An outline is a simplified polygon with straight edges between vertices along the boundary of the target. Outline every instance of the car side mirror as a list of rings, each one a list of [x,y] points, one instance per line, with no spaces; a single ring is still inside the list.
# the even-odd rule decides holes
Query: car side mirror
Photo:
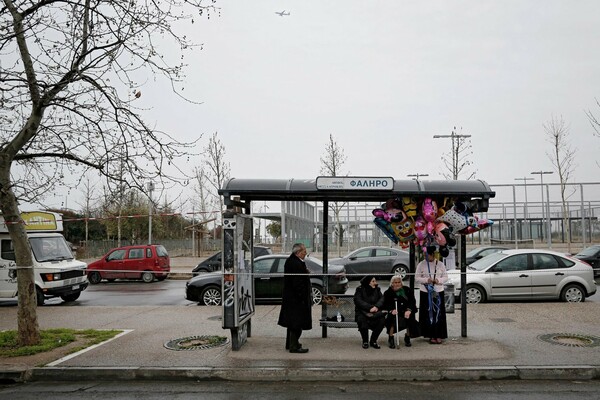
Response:
[[[351,257],[348,259],[352,261],[356,260],[356,257]]]

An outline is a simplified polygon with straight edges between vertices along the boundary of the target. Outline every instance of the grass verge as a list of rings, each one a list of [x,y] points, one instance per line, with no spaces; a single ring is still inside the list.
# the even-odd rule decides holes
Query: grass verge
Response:
[[[82,349],[107,340],[122,332],[119,330],[93,330],[95,329],[82,330],[59,328],[57,329],[49,329],[40,331],[41,339],[39,345],[29,346],[19,346],[17,331],[4,331],[0,332],[0,357],[11,357],[26,356],[51,351],[56,348],[64,346],[79,339],[83,339],[85,345],[74,347],[70,352],[76,352]]]

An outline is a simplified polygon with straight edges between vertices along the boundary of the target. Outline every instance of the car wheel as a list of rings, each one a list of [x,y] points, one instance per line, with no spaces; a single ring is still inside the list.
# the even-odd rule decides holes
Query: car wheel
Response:
[[[141,276],[142,281],[146,283],[150,283],[153,282],[154,278],[154,274],[152,272],[148,271],[144,271]]]
[[[36,286],[36,298],[37,306],[43,306],[45,301],[45,297],[43,292],[40,288]]]
[[[92,272],[88,274],[88,279],[90,284],[96,284],[100,283],[102,279],[100,273],[98,272]]]
[[[312,286],[311,289],[311,293],[313,304],[314,305],[320,305],[322,301],[323,295],[323,291],[321,287],[317,286]]]
[[[561,300],[565,302],[585,302],[585,294],[583,290],[579,285],[575,284],[569,284],[561,291]]]
[[[480,286],[474,285],[467,285],[466,290],[466,303],[472,304],[476,304],[485,302],[486,298],[486,295],[484,291]]]
[[[61,299],[65,302],[72,302],[76,300],[80,297],[81,292],[77,292],[72,294],[61,296]]]
[[[221,305],[222,300],[221,291],[219,287],[213,286],[208,286],[203,289],[201,293],[201,302],[208,306],[217,306]]]
[[[400,275],[403,281],[407,276],[409,273],[409,268],[404,265],[403,265],[400,264],[393,267],[392,272],[395,275]]]

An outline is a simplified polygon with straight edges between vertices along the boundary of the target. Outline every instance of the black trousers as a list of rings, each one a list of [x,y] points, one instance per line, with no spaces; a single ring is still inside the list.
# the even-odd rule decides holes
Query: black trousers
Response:
[[[301,348],[301,344],[299,342],[300,337],[302,333],[302,329],[287,328],[286,337],[286,341],[285,346],[286,350],[297,350]]]

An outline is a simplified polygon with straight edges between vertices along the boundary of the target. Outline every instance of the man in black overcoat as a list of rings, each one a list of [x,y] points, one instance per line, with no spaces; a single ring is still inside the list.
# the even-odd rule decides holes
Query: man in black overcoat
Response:
[[[304,260],[307,253],[306,248],[302,243],[293,244],[292,253],[287,259],[284,266],[284,281],[282,297],[282,304],[278,322],[278,325],[287,328],[286,343],[286,348],[291,353],[307,353],[308,349],[301,346],[299,339],[303,330],[308,330],[312,329],[312,316],[311,312],[312,302],[310,276]]]

